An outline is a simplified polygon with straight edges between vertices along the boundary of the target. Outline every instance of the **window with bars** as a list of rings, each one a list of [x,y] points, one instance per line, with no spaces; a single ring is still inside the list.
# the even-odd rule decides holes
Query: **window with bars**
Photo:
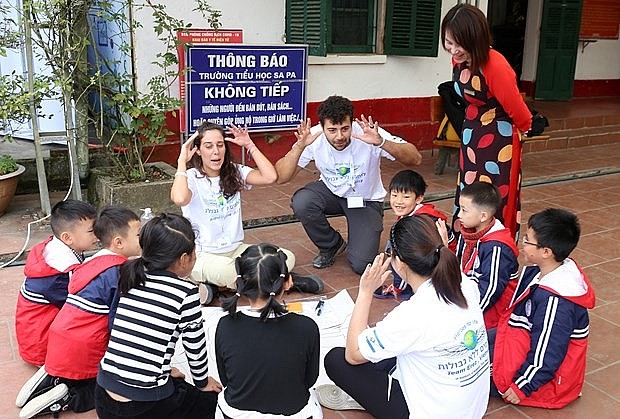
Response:
[[[379,48],[384,54],[419,56],[437,56],[439,33],[439,20],[441,9],[441,1],[434,0],[287,0],[286,29],[287,43],[300,43],[309,44],[309,54],[323,56],[329,53],[375,53]],[[385,16],[384,21],[378,22],[378,16]],[[378,45],[377,40],[383,40],[382,45]],[[383,8],[379,14],[378,7]]]

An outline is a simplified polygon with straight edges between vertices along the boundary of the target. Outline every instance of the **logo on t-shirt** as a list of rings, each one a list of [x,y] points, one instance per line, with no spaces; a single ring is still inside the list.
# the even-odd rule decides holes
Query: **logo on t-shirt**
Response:
[[[349,172],[350,174],[350,167],[346,166],[341,166],[336,168],[336,172],[341,176],[346,176]]]
[[[476,332],[472,330],[468,330],[464,335],[463,342],[464,346],[469,350],[473,350],[476,347],[478,342],[478,338]]]

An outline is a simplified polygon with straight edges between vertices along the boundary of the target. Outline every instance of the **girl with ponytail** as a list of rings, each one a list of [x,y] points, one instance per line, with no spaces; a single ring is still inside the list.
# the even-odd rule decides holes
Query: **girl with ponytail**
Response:
[[[207,374],[207,346],[197,286],[187,281],[195,262],[195,237],[190,222],[182,216],[174,214],[161,214],[145,224],[140,233],[139,243],[142,249],[142,257],[126,262],[120,269],[119,291],[121,295],[113,324],[108,348],[100,363],[95,392],[95,403],[98,417],[104,419],[127,417],[142,418],[213,418],[220,384]],[[182,338],[194,385],[187,383],[182,374],[169,364],[178,338]]]
[[[392,247],[386,258],[381,253],[366,269],[360,279],[359,291],[348,330],[346,348],[334,348],[325,357],[326,372],[338,387],[322,386],[317,389],[319,400],[325,407],[338,408],[355,401],[377,418],[431,417],[436,418],[480,418],[485,413],[488,400],[490,379],[487,337],[476,283],[461,276],[457,258],[444,244],[438,230],[439,226],[426,215],[415,215],[400,219],[392,228],[390,235]],[[390,262],[399,275],[412,286],[414,293],[410,300],[402,302],[373,327],[369,327],[368,322],[373,291],[388,278]]]
[[[282,301],[283,293],[294,285],[287,264],[287,255],[274,245],[264,243],[250,246],[235,260],[236,275],[236,286],[235,295],[223,301],[222,307],[230,313],[219,320],[215,336],[215,354],[220,379],[224,389],[218,397],[218,406],[226,418],[295,418],[322,417],[321,409],[309,391],[317,380],[319,369],[319,332],[316,323],[307,317],[288,312]],[[249,300],[249,308],[237,309],[238,301],[242,296]]]

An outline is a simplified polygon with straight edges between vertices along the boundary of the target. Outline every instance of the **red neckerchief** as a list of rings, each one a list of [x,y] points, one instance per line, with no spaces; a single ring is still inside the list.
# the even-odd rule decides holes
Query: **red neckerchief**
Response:
[[[467,228],[461,227],[460,233],[463,238],[465,243],[461,259],[461,265],[463,273],[467,273],[471,268],[475,258],[474,251],[479,240],[487,233],[488,233],[495,223],[495,219],[492,219],[488,226],[477,233],[474,228]]]

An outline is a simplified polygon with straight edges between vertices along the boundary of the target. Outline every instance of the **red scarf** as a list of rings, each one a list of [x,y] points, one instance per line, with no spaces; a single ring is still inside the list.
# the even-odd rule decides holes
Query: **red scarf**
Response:
[[[482,230],[477,233],[474,228],[469,228],[461,227],[460,233],[465,243],[461,259],[461,266],[464,273],[467,273],[467,271],[472,264],[470,260],[478,242],[484,235],[488,233],[495,223],[495,219],[492,219],[488,226]]]

